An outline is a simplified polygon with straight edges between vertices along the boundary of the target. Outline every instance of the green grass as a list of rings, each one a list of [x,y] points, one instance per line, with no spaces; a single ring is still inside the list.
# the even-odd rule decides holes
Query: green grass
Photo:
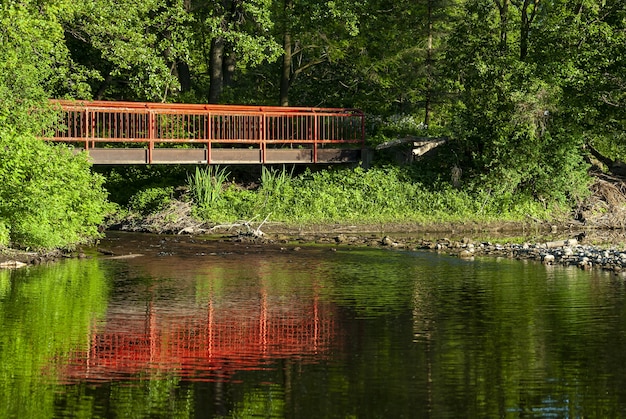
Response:
[[[365,170],[361,168],[324,170],[316,172],[307,171],[300,175],[294,176],[286,171],[263,169],[260,181],[261,186],[255,190],[245,190],[234,185],[224,188],[226,171],[197,174],[195,179],[189,183],[194,202],[198,203],[198,214],[207,221],[224,222],[236,220],[264,219],[269,216],[269,220],[290,223],[359,222],[363,223],[404,222],[430,223],[451,222],[523,221],[531,217],[538,219],[550,219],[556,211],[564,211],[562,207],[551,207],[526,196],[498,195],[482,190],[476,191],[456,189],[444,182],[427,186],[412,178],[410,172],[404,169],[390,166]],[[201,195],[197,190],[206,190]]]

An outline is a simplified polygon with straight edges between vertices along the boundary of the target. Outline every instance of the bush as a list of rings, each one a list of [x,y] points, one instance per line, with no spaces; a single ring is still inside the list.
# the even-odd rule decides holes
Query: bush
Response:
[[[99,227],[113,207],[107,202],[107,195],[102,186],[104,178],[91,172],[89,163],[85,154],[75,155],[64,145],[52,145],[38,139],[31,134],[18,134],[15,130],[4,129],[0,131],[0,147],[3,151],[3,157],[0,161],[0,220],[8,230],[12,246],[38,249],[69,248],[89,241],[99,236]]]
[[[1,222],[0,220],[0,248],[3,247],[7,247],[10,243],[10,233],[9,229],[2,220]]]
[[[172,196],[174,192],[174,188],[171,186],[169,187],[154,187],[139,191],[131,197],[129,204],[130,210],[146,215],[165,209],[169,205],[172,200]]]
[[[539,218],[549,218],[550,214],[546,207],[528,195],[497,194],[489,190],[460,190],[445,182],[439,182],[428,186],[414,179],[411,169],[389,166],[373,168],[366,171],[360,167],[353,169],[332,169],[315,172],[308,171],[301,175],[293,177],[282,171],[264,171],[262,176],[260,188],[254,191],[242,189],[232,185],[223,191],[218,199],[211,205],[204,205],[197,213],[205,219],[216,222],[224,222],[239,219],[263,219],[268,216],[270,220],[295,223],[346,222],[377,223],[382,222],[452,222],[502,220],[524,220],[529,215]]]

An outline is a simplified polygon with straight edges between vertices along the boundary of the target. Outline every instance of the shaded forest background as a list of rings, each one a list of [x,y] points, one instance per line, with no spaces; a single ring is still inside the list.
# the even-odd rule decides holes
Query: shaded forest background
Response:
[[[400,0],[392,2],[377,0],[144,0],[12,0],[0,5],[0,127],[5,136],[36,135],[52,125],[54,117],[48,114],[32,114],[50,98],[341,107],[360,108],[367,113],[368,142],[372,145],[409,135],[451,138],[436,158],[423,162],[419,180],[431,184],[444,182],[473,193],[513,200],[520,196],[545,204],[574,205],[590,194],[589,166],[608,171],[626,158],[626,4],[621,0]]]

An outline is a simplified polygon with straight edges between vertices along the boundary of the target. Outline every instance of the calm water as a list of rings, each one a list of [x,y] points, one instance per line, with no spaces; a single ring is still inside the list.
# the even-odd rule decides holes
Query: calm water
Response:
[[[104,418],[213,417],[339,418],[492,417],[626,417],[626,306],[624,276],[490,258],[467,261],[432,253],[304,246],[300,251],[216,242],[191,242],[189,238],[165,238],[156,236],[115,235],[101,243],[118,254],[140,253],[144,256],[64,261],[50,266],[0,272],[0,418],[100,417]]]

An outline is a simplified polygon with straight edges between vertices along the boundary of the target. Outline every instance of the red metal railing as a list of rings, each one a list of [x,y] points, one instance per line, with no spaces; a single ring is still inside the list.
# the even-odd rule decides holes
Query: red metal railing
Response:
[[[61,123],[51,140],[78,144],[95,156],[94,149],[110,148],[113,144],[126,150],[136,150],[140,148],[146,151],[144,163],[168,162],[168,158],[177,162],[202,163],[219,163],[225,160],[240,159],[242,163],[271,163],[286,160],[290,162],[331,162],[343,155],[336,150],[345,149],[364,149],[364,117],[363,112],[353,109],[270,107],[227,105],[170,104],[154,103],[94,101],[84,102],[60,100],[51,100],[52,105],[61,109]],[[196,149],[195,153],[182,152],[181,148]],[[133,160],[129,152],[124,154],[129,161]],[[101,155],[112,156],[111,152],[105,154],[100,150]],[[290,149],[299,151],[286,152]],[[200,155],[198,149],[204,150]]]

